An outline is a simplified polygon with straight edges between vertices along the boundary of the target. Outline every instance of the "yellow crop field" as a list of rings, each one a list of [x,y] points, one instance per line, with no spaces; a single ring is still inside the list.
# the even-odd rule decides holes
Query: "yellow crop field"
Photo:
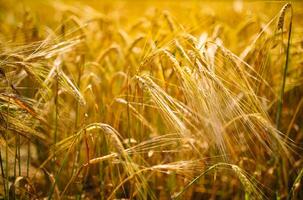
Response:
[[[303,2],[265,1],[249,1],[149,0],[145,1],[133,0],[90,0],[0,0],[0,199],[89,199],[142,200],[265,199],[288,200],[303,199]]]

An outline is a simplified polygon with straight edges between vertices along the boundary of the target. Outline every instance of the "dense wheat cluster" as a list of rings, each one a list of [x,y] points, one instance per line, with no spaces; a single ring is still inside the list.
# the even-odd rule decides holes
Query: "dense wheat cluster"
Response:
[[[9,0],[0,2],[0,199],[133,199],[148,200],[193,199],[302,199],[303,150],[303,4],[299,2],[253,2],[231,1],[223,2],[179,1],[68,1]]]

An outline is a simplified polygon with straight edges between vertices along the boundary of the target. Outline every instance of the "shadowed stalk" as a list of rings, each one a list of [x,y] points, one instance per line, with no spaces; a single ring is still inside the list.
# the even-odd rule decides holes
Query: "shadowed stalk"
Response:
[[[13,177],[14,180],[16,180],[17,174],[17,168],[18,154],[18,150],[17,150],[18,148],[17,143],[18,145],[17,140],[17,136],[15,136],[15,147],[14,162]],[[14,186],[12,193],[14,194],[12,194],[14,199],[16,198],[15,195],[15,190],[16,190]]]
[[[101,200],[104,200],[104,195],[105,197],[104,193],[105,187],[104,188],[105,183],[103,181],[105,177],[104,169],[104,165],[103,162],[100,162],[98,168],[99,178],[98,176],[100,183],[100,187],[99,185],[100,191],[100,196]],[[107,145],[105,144],[103,145],[102,146],[101,148],[99,144],[97,147],[97,152],[100,156],[102,151],[101,149],[105,148],[106,147],[102,147]],[[100,140],[103,141],[103,140],[104,139]]]
[[[48,194],[48,200],[51,200],[56,186],[59,180],[59,178],[64,167],[66,166],[68,159],[69,153],[70,155],[71,148],[69,148],[67,152],[66,152],[62,162],[59,169],[58,170],[55,177],[54,183],[52,184]],[[54,157],[56,154],[56,152],[54,152]],[[76,138],[74,142],[78,139]]]
[[[15,150],[14,167],[14,182],[17,178],[17,176],[21,176],[21,166],[20,149],[20,136],[19,134],[15,136]],[[15,192],[16,188],[14,187],[13,195],[15,199],[16,198],[15,195],[16,195]],[[18,168],[18,175],[17,172],[17,166]]]
[[[8,145],[8,135],[9,125],[10,121],[9,123],[9,118],[6,118],[6,126],[5,135],[6,147],[5,152],[6,156],[5,160],[6,166],[5,164],[6,168],[6,174],[5,172],[6,176],[5,175],[6,179],[6,182],[5,182],[7,194],[8,194],[6,198],[7,198],[7,200],[11,199],[10,198],[9,191],[10,191],[9,178],[9,167],[8,152],[9,148],[8,150],[9,143]],[[7,116],[9,116],[11,100],[11,98],[9,98],[8,101],[7,112]]]
[[[290,43],[291,41],[292,27],[293,9],[291,4],[289,3],[282,8],[280,16],[278,22],[278,31],[281,30],[282,38],[282,48],[284,48],[283,39],[284,26],[285,16],[288,8],[289,10],[290,8],[290,19],[288,28],[287,43],[285,55],[285,60],[282,77],[282,80],[280,88],[280,93],[278,101],[278,106],[276,116],[276,127],[279,131],[280,129],[280,124],[283,106],[285,86],[289,63]],[[286,166],[286,162],[284,158],[280,158],[279,160],[277,172],[278,177],[283,177],[279,179],[278,184],[279,189],[283,189],[283,182],[282,184],[283,178],[286,183],[287,181],[286,179],[285,181],[286,175],[284,174],[288,173],[284,170],[283,166]],[[277,191],[277,196],[279,196],[279,191]]]
[[[59,71],[58,67],[60,66],[56,66],[55,73],[55,97],[54,101],[55,105],[55,116],[54,127],[55,125],[54,129],[54,133],[53,138],[54,136],[53,143],[55,146],[57,142],[58,125],[59,106],[58,103],[59,88],[58,73],[58,69]],[[56,163],[55,165],[56,161],[56,156],[54,156],[53,166],[55,170],[56,168]]]
[[[31,152],[30,148],[31,142],[29,138],[27,141],[27,160],[26,167],[27,165],[26,172],[26,177],[29,178],[30,178],[29,175],[30,166],[31,158]],[[30,199],[30,194],[28,191],[28,199]]]
[[[81,147],[81,142],[80,140],[77,144],[75,155],[76,155],[75,160],[73,164],[72,175],[72,177],[74,173],[79,164],[81,156],[81,151],[80,153]],[[83,73],[85,62],[85,55],[81,55],[80,58],[79,64],[78,77],[77,82],[77,86],[79,89],[81,85],[81,78]],[[75,110],[76,110],[75,123],[75,127],[76,131],[78,127],[79,116],[79,112],[80,106],[79,108],[79,103],[80,102],[76,101],[76,106]],[[81,199],[81,193],[80,194],[76,194],[76,199]],[[81,192],[82,192],[83,188],[82,186]]]
[[[2,184],[4,193],[4,198],[5,200],[7,196],[6,179],[3,166],[3,162],[1,153],[1,149],[0,152],[0,163],[1,173],[3,185]]]
[[[288,28],[288,33],[286,50],[285,55],[285,62],[283,70],[282,80],[280,89],[280,93],[278,103],[278,107],[276,117],[276,126],[279,131],[280,127],[280,123],[283,104],[284,93],[286,80],[289,63],[290,44],[291,40],[292,27],[293,9],[291,4],[289,3],[282,8],[282,12],[280,17],[279,19],[278,30],[281,29],[282,33],[280,34],[283,34],[284,20],[286,12],[287,9],[290,8],[290,20]],[[283,38],[282,41],[283,43]]]
[[[20,135],[18,135],[17,138],[17,148],[18,146],[17,151],[18,155],[17,153],[18,157],[18,176],[21,176],[21,159],[20,150],[21,146],[20,139]]]
[[[58,106],[59,100],[59,84],[58,75],[59,67],[61,63],[60,58],[57,58],[54,63],[55,65],[55,90],[55,95],[54,99],[55,107],[55,115],[54,124],[53,143],[54,147],[56,147],[57,141],[58,124],[59,104]],[[52,199],[52,196],[60,174],[62,169],[67,161],[67,158],[68,152],[67,152],[59,169],[58,170],[57,172],[56,168],[56,160],[57,162],[56,153],[56,148],[54,148],[53,153],[54,151],[54,155],[52,159],[52,167],[56,173],[56,174],[54,182],[51,187],[48,194],[48,198],[49,200]]]
[[[129,89],[130,91],[129,76],[130,70],[128,66],[127,71],[127,76],[126,81],[127,79],[126,84],[127,90],[126,94],[127,108],[127,133],[128,141],[129,143],[131,138],[130,131],[131,126],[130,122],[131,124],[130,119],[130,115],[129,100],[130,100],[129,97],[130,92]]]

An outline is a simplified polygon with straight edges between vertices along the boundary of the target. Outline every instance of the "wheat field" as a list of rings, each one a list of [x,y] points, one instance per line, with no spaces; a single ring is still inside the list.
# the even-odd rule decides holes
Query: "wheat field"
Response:
[[[100,1],[44,0],[0,0],[0,199],[88,199],[145,200],[256,199],[303,199],[303,2],[298,1],[291,2],[277,1],[205,1],[191,0],[135,1],[109,0]]]

